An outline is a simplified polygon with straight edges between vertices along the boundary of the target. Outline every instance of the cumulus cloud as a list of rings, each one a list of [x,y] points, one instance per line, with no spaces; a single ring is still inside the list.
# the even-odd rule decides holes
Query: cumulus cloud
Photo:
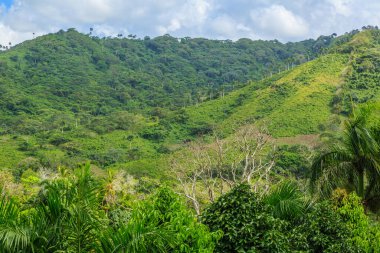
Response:
[[[210,27],[212,31],[213,34],[219,39],[231,39],[235,40],[244,37],[248,37],[250,38],[255,37],[253,33],[251,28],[242,23],[240,23],[231,17],[227,15],[223,15],[217,17],[210,22]]]
[[[264,36],[274,36],[280,38],[284,38],[295,39],[304,38],[308,33],[309,26],[306,21],[301,18],[290,11],[281,5],[273,5],[266,8],[251,11],[251,17],[253,21]]]
[[[137,1],[125,0],[14,0],[11,4],[5,5],[0,3],[0,45],[10,41],[14,44],[33,37],[33,33],[38,34],[44,34],[73,27],[82,32],[88,32],[90,27],[94,27],[94,34],[105,36],[114,36],[120,33],[124,34],[131,33],[141,37],[162,35],[168,33],[174,36],[181,37],[187,36],[226,39],[237,39],[241,37],[246,37],[254,39],[278,39],[284,42],[316,37],[322,34],[341,33],[369,24],[374,25],[380,25],[380,2],[371,0],[255,0],[167,0],[163,1],[155,0],[141,0]]]
[[[328,1],[334,8],[334,10],[336,14],[340,14],[347,17],[351,15],[353,15],[352,14],[354,10],[350,7],[352,7],[353,1],[351,0],[328,0]]]
[[[201,29],[208,17],[213,6],[211,1],[203,0],[193,0],[191,1],[187,1],[182,4],[177,4],[174,2],[170,5],[166,5],[167,9],[163,11],[163,15],[160,15],[159,20],[164,24],[158,26],[157,30],[160,34],[164,34],[177,31],[182,28],[186,29],[192,29],[197,30]]]
[[[4,25],[5,24],[0,23],[0,44],[3,46],[8,46],[10,42],[13,45],[23,41],[31,38],[36,35],[20,32],[13,30],[8,26]]]

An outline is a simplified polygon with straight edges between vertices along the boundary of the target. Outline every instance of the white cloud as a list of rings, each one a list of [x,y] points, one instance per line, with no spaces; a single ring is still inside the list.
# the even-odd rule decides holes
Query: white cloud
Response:
[[[257,10],[253,10],[251,13],[251,17],[253,21],[257,26],[258,29],[262,32],[264,36],[268,35],[280,38],[290,38],[288,39],[301,38],[307,36],[309,26],[305,20],[298,16],[294,14],[283,6],[281,5],[271,5],[269,7]]]
[[[4,46],[8,46],[9,42],[11,42],[13,46],[14,45],[38,35],[43,35],[41,34],[37,34],[33,35],[33,33],[25,33],[16,31],[12,29],[8,26],[4,25],[5,24],[0,23],[0,44]]]
[[[14,44],[33,37],[32,33],[44,34],[73,27],[80,31],[88,33],[90,27],[94,27],[94,33],[107,36],[113,36],[119,33],[125,34],[129,33],[136,34],[140,37],[162,35],[167,33],[179,37],[202,37],[226,39],[237,39],[241,37],[268,39],[278,39],[282,41],[293,41],[335,32],[339,34],[366,25],[380,25],[380,1],[368,0],[268,0],[161,0],[48,0],[14,0],[12,7],[8,9],[0,2],[0,43],[6,43],[10,40]]]
[[[251,28],[243,24],[238,22],[234,19],[231,17],[227,15],[223,15],[217,17],[211,21],[210,25],[212,30],[217,36],[217,38],[224,39],[233,39],[235,40],[244,37],[249,37],[251,38],[255,36],[252,32]]]
[[[164,34],[177,31],[181,28],[188,29],[200,30],[208,18],[210,13],[212,9],[212,2],[205,0],[192,0],[187,2],[186,0],[184,4],[174,4],[166,7],[169,8],[161,14],[159,20],[165,24],[157,26],[157,31],[162,34]]]
[[[354,10],[352,9],[352,5],[353,1],[351,0],[328,0],[328,4],[329,2],[334,8],[335,13],[338,14],[342,15],[347,17],[353,14]]]
[[[92,33],[97,36],[103,37],[112,36],[116,36],[119,34],[121,34],[125,36],[131,33],[126,29],[116,27],[105,24],[101,24],[99,25],[95,25],[92,27],[94,31]]]

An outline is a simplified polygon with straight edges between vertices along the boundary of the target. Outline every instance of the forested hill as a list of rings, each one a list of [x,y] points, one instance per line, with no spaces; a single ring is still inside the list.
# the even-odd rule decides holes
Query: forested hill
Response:
[[[198,106],[193,106],[186,109],[188,116],[188,125],[195,126],[192,131],[205,132],[210,131],[215,126],[223,132],[228,133],[233,133],[236,126],[261,122],[269,128],[271,135],[278,137],[286,137],[312,134],[316,135],[326,131],[337,131],[341,124],[342,119],[351,113],[353,104],[371,103],[380,101],[380,31],[376,29],[369,29],[358,33],[342,36],[329,48],[325,54],[312,61],[308,62],[289,70],[257,82],[251,82],[244,87],[231,93],[224,97],[205,102]]]
[[[56,110],[84,111],[94,115],[106,114],[116,108],[136,111],[154,107],[174,108],[197,103],[226,93],[240,86],[248,80],[259,80],[269,75],[314,58],[334,41],[335,36],[322,36],[317,40],[307,40],[300,42],[283,44],[278,41],[254,41],[247,39],[241,39],[236,42],[228,41],[211,40],[200,38],[175,38],[168,35],[151,39],[147,36],[143,39],[123,38],[99,38],[79,33],[70,28],[67,32],[62,31],[22,43],[0,54],[1,88],[2,99],[1,110],[10,114],[26,113],[35,115],[41,109],[48,107]]]
[[[102,39],[79,33],[72,29],[40,37],[23,43],[1,53],[0,58],[0,168],[8,168],[20,175],[27,168],[55,168],[60,165],[71,167],[82,161],[90,160],[101,168],[122,168],[133,174],[161,175],[157,168],[168,171],[167,157],[172,153],[182,149],[185,143],[210,133],[217,128],[226,136],[233,133],[236,127],[259,122],[266,123],[273,137],[289,137],[308,134],[318,134],[329,126],[339,127],[341,117],[348,114],[347,101],[363,102],[377,97],[379,31],[354,32],[340,37],[323,36],[316,40],[282,44],[277,41],[253,41],[242,39],[236,42],[186,38],[178,39],[168,36],[142,40],[130,38],[106,38]]]

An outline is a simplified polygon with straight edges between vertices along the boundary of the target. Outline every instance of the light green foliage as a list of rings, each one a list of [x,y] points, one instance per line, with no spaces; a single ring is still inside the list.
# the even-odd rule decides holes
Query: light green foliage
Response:
[[[319,58],[311,62],[306,63],[294,69],[271,78],[266,79],[258,83],[252,83],[238,91],[232,93],[224,98],[220,98],[216,100],[205,103],[197,107],[191,107],[188,111],[189,117],[188,121],[190,125],[193,122],[200,126],[205,125],[214,125],[226,132],[231,133],[236,125],[249,123],[260,122],[268,125],[271,134],[275,136],[293,136],[299,134],[319,133],[319,125],[327,121],[331,113],[331,109],[330,104],[336,89],[341,82],[341,74],[347,61],[348,57],[344,55],[330,54]]]
[[[345,196],[336,204],[338,205],[337,210],[339,214],[347,224],[349,228],[353,234],[352,240],[354,245],[356,245],[360,248],[365,252],[379,252],[380,232],[380,227],[378,223],[373,223],[365,213],[363,205],[361,199],[354,193]]]

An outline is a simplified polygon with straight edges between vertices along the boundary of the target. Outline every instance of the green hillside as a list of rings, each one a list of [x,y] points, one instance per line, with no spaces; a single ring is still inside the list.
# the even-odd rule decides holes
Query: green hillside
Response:
[[[332,109],[331,102],[338,89],[340,89],[344,82],[344,70],[346,69],[349,55],[339,54],[327,54],[317,59],[297,67],[291,70],[259,82],[252,82],[247,86],[222,98],[207,102],[197,107],[188,108],[189,120],[199,124],[206,122],[211,125],[214,124],[224,131],[230,133],[239,125],[259,122],[266,124],[269,128],[271,134],[277,137],[319,133],[324,125],[332,115]]]
[[[168,36],[141,39],[121,38],[99,38],[77,33],[74,28],[27,41],[0,53],[0,132],[3,140],[0,167],[10,169],[32,167],[55,167],[59,165],[73,166],[79,161],[90,159],[103,168],[132,162],[134,168],[146,169],[149,160],[171,152],[173,145],[186,139],[194,139],[198,134],[196,125],[192,132],[182,131],[184,126],[188,124],[180,108],[187,105],[198,104],[205,100],[214,99],[246,85],[246,80],[258,80],[267,75],[298,64],[315,57],[335,41],[334,36],[322,36],[317,40],[308,40],[301,42],[283,44],[277,41],[252,41],[248,39],[242,39],[236,42],[186,38],[178,39]],[[142,165],[136,165],[134,161],[142,160]]]
[[[350,112],[351,101],[359,103],[374,100],[378,97],[379,30],[367,30],[360,33],[354,32],[340,37],[322,36],[317,40],[309,40],[297,43],[282,44],[277,41],[253,41],[242,39],[236,42],[186,38],[178,39],[168,36],[144,39],[98,38],[81,34],[71,29],[25,42],[0,54],[0,111],[1,129],[0,167],[9,169],[19,176],[28,168],[56,168],[60,166],[72,167],[82,161],[90,160],[100,168],[121,169],[140,176],[166,177],[171,154],[179,152],[188,142],[210,134],[215,130],[226,137],[245,124],[264,125],[269,129],[269,133],[281,143],[302,144],[316,141],[318,134],[324,131],[339,128],[341,119]]]
[[[141,39],[103,38],[91,37],[77,32],[72,28],[66,32],[62,31],[22,43],[0,54],[2,82],[2,96],[13,96],[12,100],[2,100],[1,110],[12,115],[20,113],[35,114],[47,107],[60,111],[85,112],[94,115],[104,115],[116,110],[143,111],[153,107],[173,108],[201,102],[207,99],[217,97],[220,92],[226,93],[237,88],[248,80],[259,80],[270,73],[282,70],[288,66],[302,63],[309,59],[314,58],[334,41],[333,36],[323,36],[319,39],[300,42],[283,44],[277,41],[252,41],[248,39],[242,39],[236,42],[185,38],[179,39],[168,36]]]
[[[198,125],[199,129],[203,129],[215,127],[227,133],[232,133],[237,126],[246,124],[259,123],[265,124],[269,129],[271,134],[276,137],[282,137],[320,133],[329,128],[339,127],[340,118],[345,116],[350,112],[352,103],[360,104],[371,101],[377,102],[380,95],[379,89],[380,39],[380,34],[378,30],[367,30],[355,35],[347,42],[334,44],[326,54],[312,61],[305,63],[290,70],[258,82],[251,82],[245,87],[233,92],[225,97],[206,102],[198,106],[189,107],[186,111],[189,116],[190,125]],[[338,39],[345,41],[344,36]]]

